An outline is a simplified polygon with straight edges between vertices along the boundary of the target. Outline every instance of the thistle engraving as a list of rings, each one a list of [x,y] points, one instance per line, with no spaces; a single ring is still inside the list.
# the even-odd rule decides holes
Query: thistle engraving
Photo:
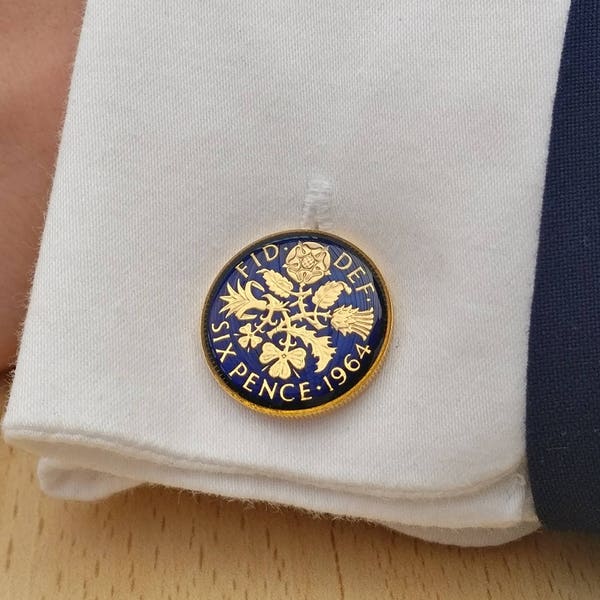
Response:
[[[365,341],[371,332],[374,321],[373,308],[363,310],[348,304],[336,306],[343,292],[351,293],[352,289],[345,281],[329,280],[315,287],[326,275],[330,275],[331,257],[327,247],[313,241],[303,241],[296,244],[288,253],[283,268],[288,276],[274,270],[263,268],[258,271],[263,281],[250,280],[242,284],[239,279],[235,285],[228,282],[226,288],[227,293],[219,297],[224,304],[220,311],[226,318],[233,315],[239,320],[248,322],[240,326],[236,334],[238,344],[245,351],[260,351],[259,361],[271,377],[283,380],[289,379],[294,372],[298,376],[307,368],[307,355],[309,351],[316,360],[315,373],[324,371],[336,353],[331,336],[325,333],[332,328],[345,336],[355,334]]]

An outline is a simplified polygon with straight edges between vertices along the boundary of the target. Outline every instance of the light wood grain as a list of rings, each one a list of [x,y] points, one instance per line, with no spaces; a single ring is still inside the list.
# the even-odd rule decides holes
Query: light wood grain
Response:
[[[537,534],[503,547],[487,549],[461,549],[424,543],[366,523],[313,517],[298,511],[246,504],[162,488],[143,488],[94,504],[59,501],[42,496],[37,487],[34,457],[0,445],[0,600],[106,599],[163,600],[194,599],[372,599],[443,600],[504,599],[544,600],[559,599],[588,600],[600,598],[600,539],[572,534]]]

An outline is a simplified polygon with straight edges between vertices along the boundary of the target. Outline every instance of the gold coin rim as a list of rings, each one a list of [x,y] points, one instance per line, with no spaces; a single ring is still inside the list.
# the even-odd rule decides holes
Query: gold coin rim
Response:
[[[262,237],[247,245],[232,256],[220,270],[210,286],[206,295],[201,315],[199,327],[200,339],[205,360],[213,376],[221,388],[232,398],[247,408],[265,415],[286,419],[295,419],[319,415],[340,407],[350,401],[372,381],[374,375],[378,372],[387,353],[393,328],[394,314],[391,298],[387,285],[380,270],[366,253],[356,245],[344,238],[333,233],[312,229],[293,229],[278,232]],[[231,269],[231,265],[244,256],[257,246],[274,239],[284,236],[293,236],[296,235],[311,235],[322,236],[347,247],[369,266],[374,278],[380,285],[388,315],[386,327],[380,351],[374,362],[354,386],[333,400],[319,406],[305,409],[285,410],[264,407],[253,403],[239,394],[228,385],[221,375],[208,345],[207,324],[208,316],[212,303],[209,303],[215,292],[217,285]]]

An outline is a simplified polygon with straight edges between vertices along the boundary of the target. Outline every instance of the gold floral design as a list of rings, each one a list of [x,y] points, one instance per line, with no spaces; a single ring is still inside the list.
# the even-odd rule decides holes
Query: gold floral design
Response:
[[[344,305],[334,310],[331,319],[331,325],[341,333],[345,335],[356,333],[365,341],[369,334],[373,326],[374,316],[372,311],[362,311],[354,307]]]
[[[261,355],[259,357],[259,361],[265,365],[272,363],[268,370],[269,376],[284,379],[288,379],[291,375],[291,365],[297,370],[304,369],[305,363],[306,351],[301,348],[295,348],[288,351],[279,348],[270,342],[266,342],[263,346]]]
[[[300,284],[306,285],[310,285],[318,281],[326,274],[328,274],[331,260],[328,250],[320,244],[315,242],[300,242],[288,253],[284,266],[290,278]]]
[[[303,241],[294,246],[287,254],[284,267],[290,279],[275,270],[262,268],[258,272],[264,281],[249,280],[243,285],[239,279],[234,286],[228,282],[226,288],[227,293],[219,297],[225,303],[219,312],[224,313],[226,318],[234,315],[239,321],[250,321],[239,327],[237,337],[240,347],[247,351],[260,351],[258,359],[265,367],[271,377],[286,380],[294,374],[298,376],[306,366],[307,350],[316,360],[315,373],[321,372],[328,366],[336,351],[332,344],[331,336],[320,334],[329,325],[344,335],[357,334],[364,341],[368,336],[374,324],[373,307],[365,311],[347,304],[333,309],[343,293],[350,294],[352,290],[346,282],[333,280],[325,281],[313,291],[309,286],[317,282],[330,273],[331,257],[327,247],[315,242]]]
[[[257,347],[262,341],[262,337],[255,334],[253,330],[253,325],[250,323],[248,323],[239,328],[239,343],[243,348],[248,349]]]

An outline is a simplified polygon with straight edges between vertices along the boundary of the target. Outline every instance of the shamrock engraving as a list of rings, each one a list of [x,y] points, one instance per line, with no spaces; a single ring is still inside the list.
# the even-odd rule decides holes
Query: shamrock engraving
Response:
[[[306,351],[301,348],[295,348],[286,352],[285,348],[280,349],[271,342],[266,342],[263,347],[259,359],[261,363],[266,365],[272,363],[269,369],[269,376],[276,377],[283,379],[288,379],[291,375],[291,366],[299,370],[303,368],[305,364]]]
[[[254,348],[260,344],[262,339],[261,336],[257,335],[254,331],[253,324],[247,323],[239,328],[239,339],[238,341],[241,347],[246,349],[250,348]]]

